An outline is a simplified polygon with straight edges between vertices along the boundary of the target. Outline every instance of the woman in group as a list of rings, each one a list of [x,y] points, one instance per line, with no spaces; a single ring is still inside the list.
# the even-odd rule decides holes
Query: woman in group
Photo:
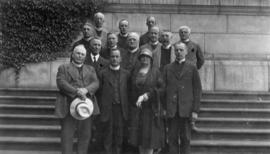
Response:
[[[132,107],[131,108],[131,120],[130,131],[130,143],[135,146],[139,147],[140,154],[153,154],[154,149],[161,149],[164,144],[165,137],[164,132],[164,123],[161,117],[163,113],[163,108],[162,104],[160,100],[164,86],[161,75],[158,68],[153,67],[153,55],[150,50],[145,48],[141,52],[138,57],[140,66],[139,64],[132,72],[131,85],[131,95],[130,95]]]

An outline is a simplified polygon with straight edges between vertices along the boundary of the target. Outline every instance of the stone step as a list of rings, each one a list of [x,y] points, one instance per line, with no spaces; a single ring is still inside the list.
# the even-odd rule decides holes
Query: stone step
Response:
[[[199,128],[203,127],[222,128],[250,128],[259,129],[266,128],[270,129],[270,119],[268,118],[233,118],[227,117],[229,118],[217,117],[199,117],[196,121],[196,126]]]
[[[11,136],[10,137],[14,136],[19,137],[60,137],[60,132],[61,128],[60,125],[22,125],[16,125],[18,124],[13,125],[11,124],[7,125],[1,124],[0,127],[0,136],[2,137],[6,136],[5,137]]]
[[[58,91],[58,89],[49,89],[33,88],[0,88],[0,96],[56,96],[56,95]]]
[[[259,109],[241,108],[200,108],[199,117],[227,117],[244,118],[270,118],[270,109]]]
[[[201,102],[201,107],[205,108],[210,107],[215,108],[213,107],[220,108],[269,108],[270,110],[270,100],[239,100],[217,99],[202,99]]]
[[[54,113],[55,106],[53,105],[34,105],[12,104],[0,104],[0,113],[4,114],[6,113],[11,114],[9,113],[20,114],[34,114],[49,115],[53,115]]]
[[[49,104],[53,105],[56,99],[56,97],[52,96],[0,96],[0,104],[19,104],[28,105],[45,104]]]
[[[36,115],[32,114],[27,115],[23,114],[14,114],[10,113],[12,114],[0,114],[0,123],[3,124],[15,124],[32,125],[59,125],[60,122],[58,118],[57,118],[53,115]]]
[[[211,140],[207,140],[203,139],[205,140],[195,140],[191,141],[192,146],[191,148],[192,154],[269,154],[270,148],[270,141],[260,141],[240,140],[217,140],[213,139]]]
[[[214,140],[212,139],[219,140],[223,139],[222,140],[226,139],[231,140],[246,140],[261,141],[270,142],[270,129],[249,129],[245,128],[241,129],[231,128],[216,128],[208,127],[210,128],[203,127],[205,128],[200,128],[194,127],[193,130],[192,138],[197,140],[199,139],[203,139]]]
[[[203,99],[229,99],[229,100],[233,99],[242,100],[240,99],[249,100],[270,100],[270,93],[268,92],[255,92],[249,91],[251,92],[231,91],[203,91],[202,96]]]

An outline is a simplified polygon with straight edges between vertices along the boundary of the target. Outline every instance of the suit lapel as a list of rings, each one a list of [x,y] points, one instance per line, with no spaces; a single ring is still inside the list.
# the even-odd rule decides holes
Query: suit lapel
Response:
[[[79,77],[79,73],[77,68],[71,63],[68,68],[68,74],[74,79],[80,78]]]
[[[178,80],[180,80],[187,70],[187,68],[186,63],[184,63],[182,68],[179,72],[179,69],[180,65],[175,63],[177,63],[176,60],[173,64],[173,69],[171,69],[171,71],[175,76]]]

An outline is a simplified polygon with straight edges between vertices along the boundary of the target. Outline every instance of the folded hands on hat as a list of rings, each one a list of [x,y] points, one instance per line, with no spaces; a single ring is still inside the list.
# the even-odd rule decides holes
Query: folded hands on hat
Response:
[[[137,107],[141,107],[142,102],[146,101],[150,98],[149,97],[147,93],[143,93],[145,94],[139,96],[137,100],[136,105]]]
[[[85,88],[77,88],[77,95],[80,99],[85,100],[86,98],[86,94],[87,96],[88,90]]]

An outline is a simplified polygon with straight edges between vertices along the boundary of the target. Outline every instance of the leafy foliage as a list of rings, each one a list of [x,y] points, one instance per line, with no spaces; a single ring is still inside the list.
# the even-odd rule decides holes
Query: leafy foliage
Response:
[[[95,12],[102,11],[103,1],[99,0],[6,0],[1,2],[1,11],[2,33],[2,49],[0,53],[0,59],[3,64],[20,69],[25,63],[34,62],[50,61],[58,57],[67,56],[67,47],[71,44],[73,39],[77,36],[81,28],[82,24],[85,20],[91,20]]]

